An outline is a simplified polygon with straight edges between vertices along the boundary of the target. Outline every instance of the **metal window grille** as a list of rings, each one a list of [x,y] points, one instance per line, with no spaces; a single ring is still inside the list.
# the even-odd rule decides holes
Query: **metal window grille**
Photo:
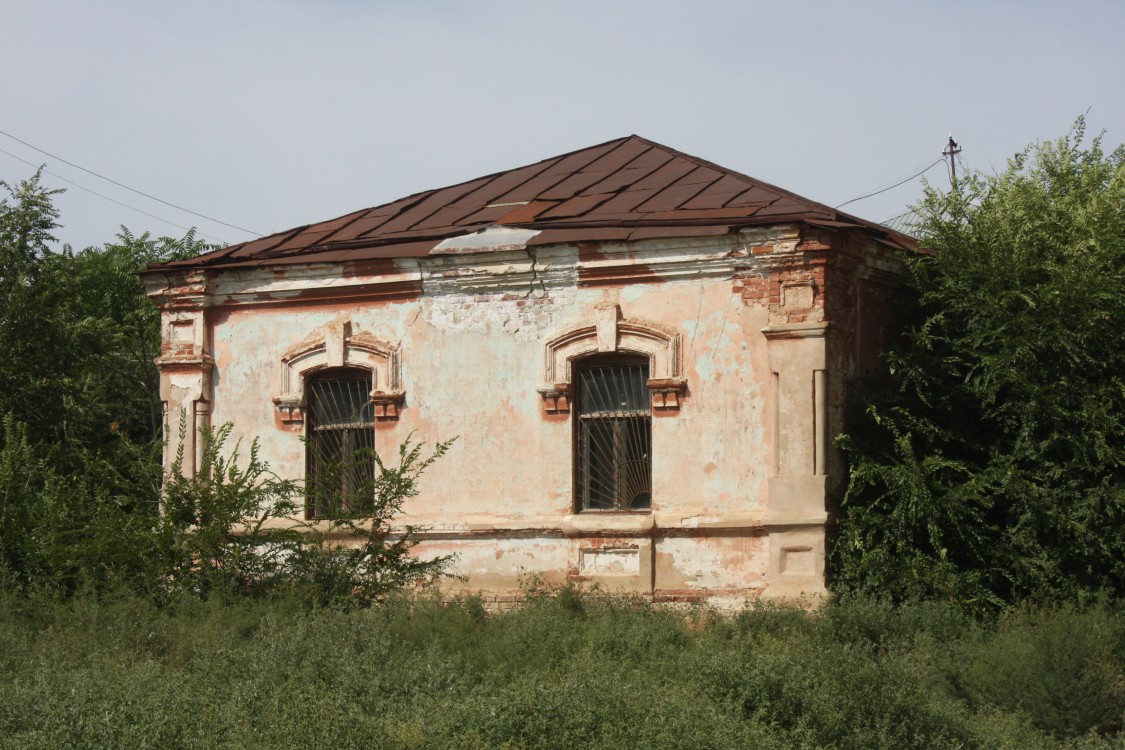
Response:
[[[580,510],[642,510],[651,508],[651,400],[647,386],[648,363],[614,361],[588,364],[580,369],[577,376],[576,485]]]
[[[307,438],[306,515],[311,518],[345,515],[362,515],[373,507],[374,455],[374,413],[370,396],[372,381],[369,373],[357,370],[331,372],[311,378],[307,384],[308,433]]]

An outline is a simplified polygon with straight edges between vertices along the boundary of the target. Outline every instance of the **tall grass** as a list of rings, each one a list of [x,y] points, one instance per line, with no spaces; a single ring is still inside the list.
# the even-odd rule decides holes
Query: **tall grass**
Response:
[[[1105,748],[1125,746],[1125,616],[1106,607],[1020,610],[997,622],[979,623],[943,605],[898,606],[859,601],[831,604],[815,615],[784,607],[755,607],[734,616],[666,610],[636,601],[567,593],[563,596],[539,594],[511,613],[487,614],[476,600],[395,599],[365,610],[309,609],[306,599],[187,598],[160,608],[137,598],[0,595],[0,748],[749,748]]]

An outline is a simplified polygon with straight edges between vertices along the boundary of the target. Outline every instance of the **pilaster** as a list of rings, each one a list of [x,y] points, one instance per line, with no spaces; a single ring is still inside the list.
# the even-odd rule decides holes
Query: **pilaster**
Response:
[[[164,445],[163,462],[166,472],[176,466],[184,476],[191,477],[198,471],[204,449],[203,436],[210,425],[214,360],[210,350],[211,335],[208,314],[211,302],[210,283],[205,270],[191,270],[150,275],[145,278],[146,292],[161,310],[161,354],[155,361],[160,373],[160,396],[164,406]]]

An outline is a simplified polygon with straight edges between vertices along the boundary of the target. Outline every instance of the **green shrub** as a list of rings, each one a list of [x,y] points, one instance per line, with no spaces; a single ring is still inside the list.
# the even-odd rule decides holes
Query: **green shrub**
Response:
[[[1119,638],[1123,615],[1109,610],[1019,610],[997,625],[950,619],[949,610],[896,608],[862,601],[842,602],[816,614],[785,607],[764,607],[733,617],[671,611],[634,601],[572,591],[571,601],[544,595],[508,613],[484,615],[478,600],[390,597],[367,609],[309,608],[301,597],[181,596],[158,605],[139,597],[79,592],[67,598],[51,592],[0,595],[0,748],[567,748],[578,747],[665,748],[978,748],[1107,750],[1125,743],[1125,734],[1103,723],[1102,730],[1055,738],[1037,727],[1030,705],[1009,706],[1002,697],[1006,680],[1045,682],[1059,669],[1046,658],[1068,634],[1101,633],[1088,639],[1094,646]],[[1046,644],[1025,650],[1023,642],[1039,638]],[[1102,703],[1108,717],[1121,706]]]
[[[1075,737],[1090,732],[1105,734],[1125,730],[1125,626],[1120,615],[1111,614],[1105,607],[1087,608],[1061,607],[1041,610],[1018,610],[1002,618],[996,631],[985,638],[968,642],[962,647],[953,680],[960,694],[975,706],[991,705],[1025,714],[1036,727],[1060,737]]]

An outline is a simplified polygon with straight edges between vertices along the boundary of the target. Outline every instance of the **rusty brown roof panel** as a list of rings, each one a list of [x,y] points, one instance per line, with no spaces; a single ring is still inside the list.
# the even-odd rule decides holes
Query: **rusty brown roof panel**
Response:
[[[300,230],[290,230],[290,231],[267,236],[244,244],[235,250],[227,257],[234,258],[250,257],[255,254],[260,253],[269,252],[293,237],[299,234]]]
[[[486,187],[492,183],[494,178],[487,177],[472,180],[452,186],[430,191],[425,194],[425,198],[409,208],[409,212],[431,213],[435,210],[458,203],[469,205],[477,205],[480,201],[466,200],[481,189]]]
[[[503,195],[494,198],[492,203],[532,200],[537,197],[550,198],[544,192],[572,175],[581,171],[590,164],[620,145],[624,138],[544,161],[551,163],[544,171],[527,182]]]
[[[610,195],[630,189],[636,183],[655,171],[656,167],[648,167],[634,168],[630,167],[607,173],[599,173],[601,178],[581,191],[581,196],[592,195]]]
[[[537,177],[543,170],[543,165],[534,165],[495,176],[457,200],[456,203],[462,205],[483,206],[496,202],[509,202],[496,200],[499,196],[503,196],[513,191],[517,191],[521,186]]]
[[[327,235],[332,233],[323,229],[322,231],[307,231],[296,234],[284,242],[270,249],[268,252],[273,253],[280,253],[285,251],[311,247],[320,244]]]
[[[681,205],[681,208],[690,209],[708,209],[719,208],[728,204],[738,195],[747,192],[744,184],[728,176],[724,176],[707,187],[693,198]]]
[[[394,218],[395,214],[379,214],[375,215],[367,215],[340,229],[337,235],[334,239],[343,240],[350,240],[362,235],[370,231],[375,230],[384,225],[389,221]]]
[[[726,205],[737,193],[723,192],[716,191],[712,187],[708,187],[699,193],[690,200],[680,205],[680,208],[686,210],[703,210],[716,209]],[[768,205],[763,203],[758,205]],[[737,208],[742,206],[734,206]]]
[[[557,205],[559,201],[547,200],[537,200],[521,204],[507,206],[509,211],[498,219],[498,223],[512,225],[534,221],[539,215]]]
[[[710,184],[716,182],[723,177],[722,173],[708,167],[697,167],[697,168],[676,182],[677,185]]]
[[[582,216],[593,210],[613,197],[611,194],[600,194],[577,196],[541,213],[538,218],[542,220]]]
[[[440,240],[424,240],[353,249],[318,249],[299,255],[287,255],[268,259],[270,265],[283,265],[329,263],[382,259],[419,258],[428,256]],[[261,265],[261,261],[253,260],[245,260],[224,265],[224,267],[241,267]]]
[[[442,240],[496,225],[515,225],[541,230],[529,244],[541,245],[553,242],[622,241],[626,239],[720,234],[734,227],[796,221],[838,223],[857,226],[898,246],[911,246],[912,239],[751,177],[634,135],[436,190],[420,192],[383,205],[224,248],[190,260],[156,265],[152,268],[285,263],[334,259],[412,257],[429,252]]]
[[[549,197],[543,192],[567,178],[567,175],[542,173],[502,195],[495,196],[491,203],[512,203],[532,200],[538,197]]]
[[[622,168],[608,173],[599,181],[584,189],[583,194],[601,194],[618,192],[631,186],[653,173],[672,160],[670,156],[655,149],[651,149],[642,154]]]
[[[641,153],[621,169],[642,169],[651,172],[677,157],[664,148],[651,144],[649,148]]]
[[[632,186],[630,190],[646,190],[654,188],[662,189],[674,183],[696,169],[696,165],[685,159],[679,158],[674,158],[649,175]]]
[[[649,200],[636,207],[636,211],[644,213],[672,210],[689,200],[702,191],[706,185],[698,184],[679,184],[673,185],[659,192]]]
[[[537,197],[544,199],[553,199],[566,200],[577,195],[592,185],[602,182],[609,173],[587,171],[570,175],[557,184],[542,192]]]
[[[634,229],[627,238],[631,241],[650,239],[681,237],[697,237],[714,236],[727,234],[732,230],[729,226],[722,225],[718,226],[699,226],[643,227]]]
[[[613,215],[628,216],[638,206],[651,198],[663,189],[662,187],[643,189],[632,189],[621,193],[602,204],[599,208],[599,217],[603,218]]]
[[[781,194],[775,191],[755,185],[739,194],[725,204],[732,206],[769,204],[781,198]]]
[[[467,217],[479,210],[479,206],[454,205],[442,208],[432,213],[409,229],[419,231],[442,227],[456,226]]]
[[[541,197],[543,191],[555,187],[558,183],[567,179],[571,173],[587,173],[608,174],[619,168],[611,165],[621,160],[630,161],[637,155],[629,152],[619,152],[618,147],[623,144],[617,144],[612,148],[601,150],[592,158],[579,156],[580,152],[570,155],[559,160],[560,164],[544,170],[532,179],[492,199],[493,203],[531,200]]]
[[[756,215],[761,218],[783,215],[802,215],[812,218],[832,218],[834,212],[830,210],[826,211],[818,211],[787,197],[783,196],[769,205],[759,209]]]
[[[319,223],[315,225],[318,229],[329,232],[336,231],[365,216],[370,215],[372,209],[363,209],[361,210],[352,212],[331,220]]]
[[[756,215],[761,209],[755,206],[746,207],[711,209],[671,209],[666,211],[652,212],[646,217],[650,220],[657,220],[667,223],[673,223],[680,220],[690,221],[712,220],[721,224],[725,220],[740,224],[739,220]]]
[[[617,148],[627,139],[619,138],[605,143],[568,153],[559,157],[555,157],[544,161],[553,163],[544,171],[543,175],[565,176],[582,170],[606,154]]]
[[[527,246],[536,246],[563,243],[570,243],[590,241],[625,241],[634,230],[626,227],[598,227],[594,228],[553,228],[545,229],[527,242]]]
[[[406,231],[427,219],[436,212],[448,206],[458,198],[463,195],[467,186],[463,184],[421,195],[417,203],[406,207],[381,225],[375,228],[356,234],[357,238],[371,235],[375,230],[380,235]]]
[[[616,171],[626,166],[652,146],[641,139],[628,138],[623,140],[620,145],[584,167],[581,171],[601,172],[608,173]]]
[[[328,250],[317,258],[322,262],[332,262],[348,260],[363,260],[385,258],[414,258],[427,257],[440,240],[426,239],[365,248]]]
[[[459,223],[480,223],[493,224],[498,223],[500,219],[511,211],[511,206],[498,205],[482,207],[468,216],[464,217]]]

